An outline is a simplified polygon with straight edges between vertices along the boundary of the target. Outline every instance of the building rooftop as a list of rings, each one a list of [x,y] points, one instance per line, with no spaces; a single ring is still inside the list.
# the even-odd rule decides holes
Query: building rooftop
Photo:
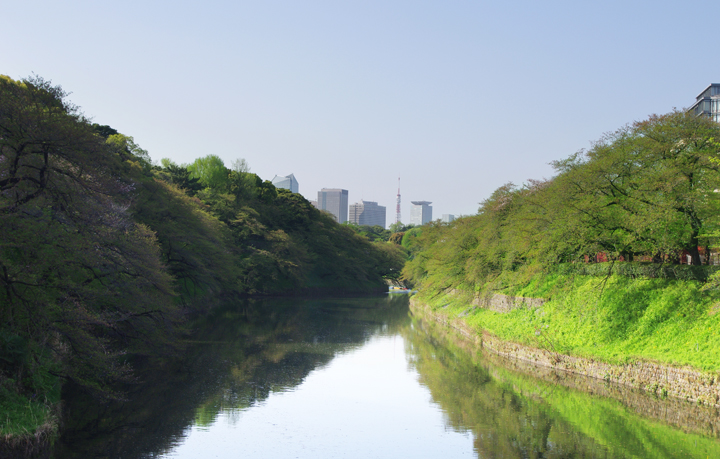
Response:
[[[712,83],[706,87],[696,98],[696,101],[698,101],[703,98],[708,96],[706,94],[708,90],[714,87],[720,87],[720,83]]]
[[[379,203],[372,201],[360,200],[360,201],[354,204],[354,205],[365,204],[376,205]]]

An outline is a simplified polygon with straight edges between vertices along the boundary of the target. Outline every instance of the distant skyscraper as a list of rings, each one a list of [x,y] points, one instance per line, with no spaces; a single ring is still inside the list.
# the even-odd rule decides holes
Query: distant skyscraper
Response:
[[[327,211],[334,215],[339,224],[348,221],[348,191],[343,189],[329,189],[323,188],[318,194],[317,207],[318,209]]]
[[[272,180],[273,185],[277,188],[282,188],[287,189],[294,193],[299,193],[299,185],[296,179],[293,174],[286,176],[275,176]]]
[[[455,217],[454,215],[450,214],[443,214],[442,217],[442,222],[447,223],[454,221]]]
[[[417,225],[422,225],[432,220],[432,211],[431,202],[425,201],[411,201],[412,205],[411,209],[410,224]]]
[[[361,200],[361,202],[353,204],[349,206],[349,221],[354,224],[373,226],[378,225],[385,229],[386,221],[386,207],[380,206],[375,202]]]

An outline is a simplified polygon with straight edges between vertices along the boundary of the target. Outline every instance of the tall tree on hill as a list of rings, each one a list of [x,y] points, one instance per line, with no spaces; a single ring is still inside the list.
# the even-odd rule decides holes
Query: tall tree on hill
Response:
[[[225,166],[221,158],[216,155],[211,154],[197,159],[191,164],[186,167],[190,172],[192,177],[198,179],[200,183],[207,187],[224,192],[227,187],[229,171]]]

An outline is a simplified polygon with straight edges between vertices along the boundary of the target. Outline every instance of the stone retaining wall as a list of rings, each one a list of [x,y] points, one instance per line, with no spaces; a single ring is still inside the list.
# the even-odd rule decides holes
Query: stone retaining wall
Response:
[[[499,313],[507,313],[513,310],[523,308],[529,308],[529,309],[542,307],[541,306],[548,300],[540,298],[532,298],[499,294],[492,294],[494,295],[481,296],[477,296],[473,299],[472,304],[482,308],[492,310]]]
[[[477,342],[484,349],[505,357],[520,360],[534,364],[629,386],[662,396],[668,396],[696,403],[720,407],[720,373],[706,373],[687,367],[677,367],[646,361],[637,361],[622,365],[615,365],[591,359],[561,354],[546,348],[540,335],[537,347],[530,346],[502,340],[487,332],[473,329],[460,319],[449,317],[424,305],[418,303],[411,298],[411,308],[422,311],[438,322],[453,328],[466,337]]]

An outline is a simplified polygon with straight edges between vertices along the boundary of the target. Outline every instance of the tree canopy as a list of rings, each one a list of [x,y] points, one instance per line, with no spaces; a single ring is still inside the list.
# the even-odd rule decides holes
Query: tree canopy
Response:
[[[228,171],[224,164],[223,160],[217,155],[212,154],[196,159],[193,163],[187,166],[187,169],[190,173],[191,177],[196,178],[202,184],[207,187],[217,189],[224,189],[227,185],[228,175]]]
[[[476,216],[461,218],[450,224],[425,226],[416,240],[420,247],[404,274],[414,281],[443,288],[461,285],[471,289],[502,280],[505,274],[524,270],[546,269],[559,263],[593,261],[598,259],[630,261],[637,258],[667,263],[679,263],[681,254],[687,254],[695,266],[708,261],[709,248],[718,243],[720,173],[718,168],[720,155],[720,125],[708,119],[676,111],[665,115],[655,115],[605,135],[590,148],[553,163],[558,175],[549,180],[530,180],[520,187],[510,183],[499,188],[481,204]]]
[[[128,210],[136,184],[123,168],[122,153],[104,140],[73,105],[67,102],[65,91],[40,78],[17,81],[0,78],[0,245],[0,335],[3,341],[21,343],[12,358],[0,358],[0,379],[12,378],[20,388],[38,391],[49,374],[58,375],[86,387],[106,391],[108,383],[126,375],[127,367],[119,363],[118,356],[132,347],[134,352],[149,352],[148,343],[167,343],[177,317],[177,309],[172,300],[172,280],[162,265],[154,233],[146,226],[135,222]]]

